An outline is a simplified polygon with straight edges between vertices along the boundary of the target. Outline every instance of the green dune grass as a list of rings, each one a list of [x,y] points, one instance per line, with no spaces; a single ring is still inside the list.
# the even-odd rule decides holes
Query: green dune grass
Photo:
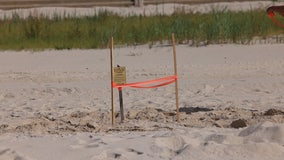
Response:
[[[214,10],[207,14],[177,12],[171,15],[139,16],[133,16],[123,17],[104,11],[92,16],[77,17],[67,16],[59,16],[55,15],[51,18],[44,16],[35,16],[31,15],[25,19],[20,19],[18,14],[14,14],[12,19],[6,19],[0,20],[0,50],[12,50],[33,49],[38,50],[50,48],[59,49],[86,48],[84,49],[95,48],[104,48],[108,46],[109,37],[113,36],[116,44],[126,45],[147,44],[155,43],[161,41],[170,40],[171,33],[174,32],[179,43],[190,41],[194,44],[201,42],[205,42],[209,44],[228,43],[249,43],[255,36],[265,38],[274,35],[283,34],[283,29],[272,22],[263,10],[257,10],[244,12],[214,11]]]

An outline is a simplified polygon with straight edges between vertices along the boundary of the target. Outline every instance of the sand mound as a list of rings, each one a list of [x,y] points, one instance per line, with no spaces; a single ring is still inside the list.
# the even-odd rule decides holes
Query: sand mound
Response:
[[[272,142],[277,143],[284,145],[284,124],[277,124],[269,122],[265,122],[254,126],[251,126],[240,132],[239,136],[241,136],[250,141],[252,141],[258,143]]]
[[[116,118],[117,125],[111,127],[110,112],[99,111],[89,112],[76,111],[62,116],[56,116],[51,113],[47,113],[43,114],[39,113],[34,117],[26,119],[20,119],[9,122],[11,123],[4,122],[0,125],[1,133],[17,133],[40,134],[65,134],[82,132],[86,132],[90,133],[95,132],[136,131],[142,131],[173,130],[174,128],[183,126],[190,127],[208,127],[231,128],[241,128],[254,125],[259,123],[268,121],[276,123],[284,123],[284,114],[268,116],[266,115],[267,111],[263,112],[230,107],[231,108],[219,109],[209,109],[191,108],[187,109],[181,108],[181,119],[179,123],[176,122],[176,116],[174,111],[166,111],[159,109],[146,107],[146,108],[140,110],[136,109],[128,109],[125,119],[123,123],[120,122],[120,113],[117,111]],[[248,136],[252,130],[265,130],[262,125],[255,128],[250,128],[239,135]],[[281,136],[280,132],[284,132],[282,128],[275,128],[275,134]],[[278,110],[280,114],[283,111]]]
[[[218,133],[214,134],[210,134],[206,137],[202,141],[199,146],[194,146],[189,144],[184,147],[174,159],[199,159],[197,160],[206,159],[211,159],[215,160],[220,159],[263,159],[267,160],[271,159],[280,160],[284,154],[283,149],[283,136],[284,138],[283,129],[283,124],[275,124],[266,122],[252,126],[240,131],[239,135],[227,134]]]

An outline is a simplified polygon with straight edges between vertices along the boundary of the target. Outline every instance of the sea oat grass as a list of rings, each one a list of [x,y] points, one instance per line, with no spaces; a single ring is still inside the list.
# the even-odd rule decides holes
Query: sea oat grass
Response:
[[[206,14],[194,13],[177,12],[171,15],[135,16],[124,17],[104,11],[99,12],[97,15],[80,17],[72,16],[61,16],[55,15],[51,18],[43,15],[31,15],[25,19],[20,19],[16,13],[11,19],[4,19],[0,20],[0,49],[4,50],[39,49],[53,48],[58,49],[85,48],[104,48],[108,46],[109,37],[113,36],[116,44],[131,45],[153,43],[166,40],[170,40],[171,33],[174,32],[178,42],[182,43],[190,41],[196,44],[204,41],[208,44],[229,43],[249,43],[255,37],[263,37],[264,39],[272,35],[283,34],[283,30],[269,19],[265,12],[261,10],[256,10],[243,12],[221,11],[212,10],[211,12]],[[284,18],[279,16],[278,19]]]

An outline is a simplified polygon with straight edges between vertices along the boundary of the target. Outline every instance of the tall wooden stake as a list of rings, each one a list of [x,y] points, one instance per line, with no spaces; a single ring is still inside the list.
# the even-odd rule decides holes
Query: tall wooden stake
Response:
[[[112,107],[111,109],[112,115],[112,119],[111,117],[112,121],[112,125],[116,124],[115,123],[115,118],[114,103],[114,93],[112,84],[113,82],[113,37],[111,37],[110,48],[110,63],[111,67],[110,65],[111,71],[111,103]]]
[[[177,66],[176,57],[176,53],[175,40],[174,33],[172,33],[172,44],[173,48],[174,64],[174,74],[177,75]],[[176,103],[176,118],[178,122],[179,120],[179,107],[178,92],[178,81],[179,80],[175,81],[175,87]]]

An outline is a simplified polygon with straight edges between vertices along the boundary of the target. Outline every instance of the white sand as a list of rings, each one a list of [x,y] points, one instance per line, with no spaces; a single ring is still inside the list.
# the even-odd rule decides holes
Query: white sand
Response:
[[[284,156],[284,102],[283,98],[284,92],[284,44],[257,44],[253,45],[211,45],[203,47],[191,47],[187,45],[177,45],[177,55],[179,79],[179,93],[181,113],[181,123],[175,123],[175,113],[174,84],[156,89],[135,89],[127,88],[123,89],[126,118],[125,123],[119,125],[119,115],[116,120],[118,123],[112,127],[110,123],[110,78],[109,49],[85,50],[49,50],[37,52],[29,51],[0,51],[0,58],[0,160],[39,160],[62,159],[74,160],[143,159],[199,159],[226,160],[230,159],[243,160],[282,160]],[[173,65],[172,48],[168,46],[155,46],[151,49],[146,45],[142,46],[115,48],[115,64],[127,67],[127,82],[133,82],[147,80],[173,75]],[[246,123],[247,127],[237,129],[231,128],[231,123],[239,119]],[[117,92],[115,89],[115,105],[118,112]]]
[[[10,51],[0,53],[0,61],[1,118],[0,159],[39,159],[43,160],[56,159],[115,159],[115,157],[122,159],[256,159],[282,159],[284,155],[284,128],[283,121],[284,117],[282,113],[271,116],[264,116],[263,112],[272,108],[283,110],[284,55],[280,52],[284,49],[283,43],[270,45],[215,45],[197,48],[186,46],[177,46],[178,60],[180,104],[181,108],[192,110],[191,114],[181,113],[181,123],[174,123],[174,115],[165,118],[164,113],[157,113],[156,109],[174,113],[174,89],[173,85],[157,89],[124,89],[125,110],[133,115],[127,118],[125,123],[111,127],[110,122],[109,50],[76,50],[35,52],[27,51],[16,52]],[[131,47],[115,49],[115,55],[116,63],[127,66],[128,81],[131,82],[162,77],[172,74],[172,47],[155,47],[150,49],[146,46]],[[230,129],[230,123],[237,119],[244,119],[248,121],[249,128],[239,129]],[[117,100],[115,106],[118,111]]]
[[[36,137],[18,136],[11,135],[7,136],[2,136],[0,143],[2,147],[0,151],[1,155],[0,159],[7,160],[19,158],[24,160],[35,159],[45,160],[56,159],[63,159],[74,160],[83,159],[98,160],[121,159],[136,159],[140,160],[149,159],[172,159],[176,160],[181,159],[190,159],[203,160],[207,159],[218,160],[222,159],[227,160],[235,159],[238,160],[255,160],[259,159],[266,160],[282,160],[284,155],[283,147],[284,141],[284,125],[280,124],[264,123],[241,130],[223,129],[219,129],[213,128],[209,129],[185,128],[180,128],[173,131],[145,132],[123,132],[107,134],[79,134],[61,137],[57,136],[48,135]]]

